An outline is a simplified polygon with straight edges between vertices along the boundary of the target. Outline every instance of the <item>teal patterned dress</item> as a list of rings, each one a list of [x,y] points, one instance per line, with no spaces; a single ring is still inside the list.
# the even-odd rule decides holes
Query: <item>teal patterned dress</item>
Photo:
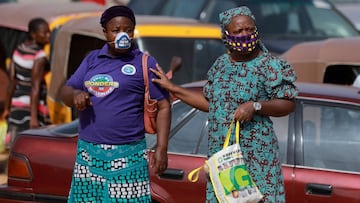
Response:
[[[293,83],[296,79],[296,75],[292,67],[283,59],[273,56],[264,48],[264,52],[256,58],[247,62],[232,62],[228,54],[224,54],[218,58],[208,72],[208,82],[204,89],[204,96],[209,99],[209,138],[208,155],[209,157],[216,152],[222,149],[223,142],[235,111],[240,104],[249,101],[261,101],[279,98],[293,99],[299,93]],[[279,159],[279,150],[277,138],[274,132],[272,122],[268,116],[263,116],[255,114],[251,121],[242,124],[240,134],[240,144],[248,170],[256,184],[264,196],[262,202],[273,203],[285,202],[284,182]],[[208,203],[216,203],[217,201],[210,182],[208,180],[206,198]]]

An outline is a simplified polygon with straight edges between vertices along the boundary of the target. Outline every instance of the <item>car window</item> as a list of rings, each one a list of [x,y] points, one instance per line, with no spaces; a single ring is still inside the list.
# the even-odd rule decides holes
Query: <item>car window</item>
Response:
[[[97,38],[85,35],[78,34],[74,34],[71,39],[70,52],[67,67],[68,67],[67,78],[71,78],[69,77],[74,73],[81,63],[82,61],[89,52],[95,49],[100,49],[105,43],[105,41]]]
[[[209,13],[212,15],[206,16],[208,12],[205,11],[201,13],[200,18],[200,19],[204,21],[208,21],[213,23],[220,24],[219,16],[219,12],[220,13],[231,8],[234,8],[238,6],[236,2],[232,0],[217,0],[219,1],[215,1],[213,8],[212,6],[212,11]],[[208,20],[205,19],[209,18],[208,19]]]
[[[182,84],[199,80],[203,80],[206,79],[206,73],[216,59],[219,56],[226,52],[226,48],[225,47],[220,39],[208,39],[186,38],[170,38],[138,38],[134,40],[139,46],[140,50],[145,51],[155,57],[158,62],[166,72],[169,68],[171,59],[174,56],[181,56],[183,63],[181,69],[176,73],[176,77],[173,78],[173,83]],[[70,54],[69,54],[67,78],[68,78],[73,74],[80,64],[83,58],[92,50],[101,48],[104,44],[106,42],[95,37],[77,34],[74,34],[71,39]],[[161,48],[159,48],[158,44],[162,44]],[[80,50],[79,47],[83,47]]]
[[[24,31],[22,31],[6,27],[4,27],[0,26],[0,40],[2,44],[7,45],[5,46],[6,50],[6,53],[7,57],[12,57],[12,54],[16,47],[22,42],[26,39],[26,37],[27,33]]]
[[[328,8],[315,7],[311,6],[306,6],[306,10],[309,16],[309,18],[314,29],[317,34],[329,37],[348,37],[357,35],[357,34],[353,29],[349,23],[343,18],[341,18],[339,14],[335,13],[332,9]],[[328,19],[324,21],[323,19]]]
[[[360,109],[350,109],[343,107],[330,106],[310,104],[305,104],[303,110],[303,145],[304,165],[307,166],[338,170],[353,171],[360,172],[360,135],[359,137],[360,127],[359,123],[360,117]]]
[[[172,16],[190,18],[195,18],[195,19],[199,18],[199,16],[202,10],[205,6],[207,2],[207,0],[195,0],[197,1],[191,0],[168,0],[167,2],[160,13],[161,15]]]
[[[172,115],[170,116],[172,117],[171,124],[171,129],[172,129],[179,125],[179,123],[187,118],[188,118],[189,115],[195,111],[196,110],[192,107],[184,103],[179,100],[178,100],[174,102],[173,101],[171,112]]]
[[[137,16],[138,15],[140,14],[145,15],[151,15],[158,14],[158,13],[166,2],[168,0],[153,0],[149,1],[139,0],[131,0],[128,4],[127,6],[131,8]]]
[[[252,11],[256,18],[256,22],[261,34],[264,39],[279,39],[285,37],[289,39],[310,40],[322,39],[332,37],[346,37],[359,35],[355,28],[327,2],[319,0],[315,1],[311,0],[302,1],[266,0],[249,0],[245,2],[244,0],[229,0],[225,1],[221,0],[216,0],[214,7],[208,8],[201,14],[202,20],[218,24],[219,20],[218,16],[220,12],[233,7],[243,5],[247,5]]]
[[[288,149],[287,145],[289,133],[289,116],[285,116],[281,117],[271,117],[272,122],[273,120],[273,125],[275,133],[277,137],[279,145],[279,154],[281,163],[286,163],[287,147]]]
[[[181,69],[176,73],[176,77],[173,78],[173,82],[177,84],[182,84],[199,80],[203,80],[206,79],[206,74],[208,70],[216,59],[218,57],[226,52],[226,48],[225,47],[220,39],[209,39],[187,38],[174,38],[170,37],[164,38],[158,38],[146,37],[136,39],[137,45],[138,43],[140,49],[146,51],[151,55],[154,56],[157,61],[163,68],[166,72],[169,68],[171,59],[174,56],[181,56],[183,63]],[[160,50],[159,45],[162,45]]]
[[[198,114],[198,110],[184,103],[179,100],[177,100],[172,103],[171,115],[171,119],[170,136],[169,134],[170,139],[168,149],[169,147],[169,152],[173,152],[184,153],[192,149],[185,149],[182,147],[177,147],[176,143],[178,139],[182,140],[183,139],[178,137],[185,131],[179,131],[179,127],[180,128],[184,127],[184,123],[194,122],[192,121],[198,122],[202,122],[197,120],[193,120],[194,114]],[[153,148],[156,144],[156,135],[150,134],[146,134],[147,149]],[[206,153],[206,149],[207,145],[205,146],[205,150],[203,145],[207,143],[207,136],[206,137],[206,143],[202,142],[199,136],[200,143],[198,147],[194,146],[188,146],[191,148],[197,153],[200,151]],[[198,115],[196,118],[202,119]],[[207,131],[207,125],[205,129]],[[194,140],[190,141],[194,143]],[[203,118],[206,119],[208,118]]]
[[[169,152],[202,155],[206,156],[208,138],[207,118],[208,117],[207,113],[198,110],[192,111],[188,111],[185,109],[189,109],[189,106],[181,102],[180,102],[173,108],[173,112],[172,118],[174,118],[177,125],[172,127],[169,140],[168,149]],[[178,122],[177,115],[180,115],[182,122],[180,123]],[[181,107],[183,113],[178,113],[181,111]]]
[[[353,85],[357,76],[360,74],[360,65],[346,65],[340,64],[342,65],[331,65],[327,67],[325,72],[324,75],[323,81],[324,83],[328,83],[346,85]]]

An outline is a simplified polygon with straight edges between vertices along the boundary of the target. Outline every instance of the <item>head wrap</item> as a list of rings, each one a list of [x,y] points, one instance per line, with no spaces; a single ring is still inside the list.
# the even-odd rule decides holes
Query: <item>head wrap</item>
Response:
[[[113,6],[105,10],[102,15],[100,21],[101,26],[105,29],[106,25],[112,18],[120,16],[126,17],[130,19],[133,23],[135,27],[136,23],[135,16],[132,10],[128,7],[120,5],[115,5],[117,6]]]
[[[225,11],[219,14],[219,18],[221,26],[223,32],[225,31],[225,27],[229,24],[230,24],[233,17],[242,15],[243,16],[247,16],[251,17],[251,18],[255,23],[255,16],[254,16],[249,8],[245,6],[240,6],[242,7],[233,8]]]

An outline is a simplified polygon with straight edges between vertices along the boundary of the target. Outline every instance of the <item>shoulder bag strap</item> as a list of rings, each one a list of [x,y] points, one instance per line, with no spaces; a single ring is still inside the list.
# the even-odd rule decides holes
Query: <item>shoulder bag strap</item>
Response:
[[[148,55],[144,53],[142,57],[142,62],[143,74],[145,89],[145,91],[148,91],[148,67],[147,63],[148,59]]]

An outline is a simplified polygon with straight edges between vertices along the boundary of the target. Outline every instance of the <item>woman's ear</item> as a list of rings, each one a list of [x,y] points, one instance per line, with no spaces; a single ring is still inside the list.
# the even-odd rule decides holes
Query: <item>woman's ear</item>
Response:
[[[106,28],[103,28],[103,33],[106,39],[107,39],[107,35]]]
[[[35,40],[36,36],[36,33],[34,32],[30,32],[29,35],[31,39],[31,40]]]

